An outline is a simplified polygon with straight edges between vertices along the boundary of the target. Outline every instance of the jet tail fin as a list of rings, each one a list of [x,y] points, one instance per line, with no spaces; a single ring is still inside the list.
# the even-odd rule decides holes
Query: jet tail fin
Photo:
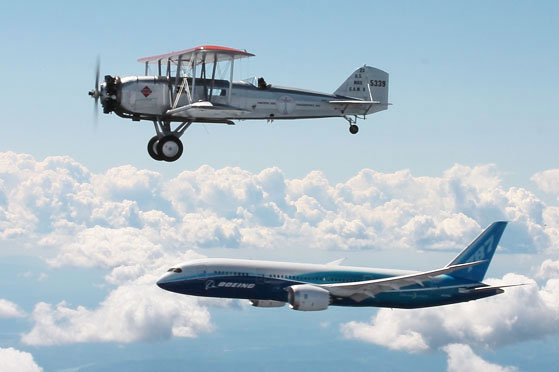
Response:
[[[506,226],[507,222],[503,221],[499,221],[493,223],[485,230],[457,256],[450,262],[447,266],[477,261],[486,261],[481,264],[453,272],[451,275],[455,277],[481,282],[483,279]]]

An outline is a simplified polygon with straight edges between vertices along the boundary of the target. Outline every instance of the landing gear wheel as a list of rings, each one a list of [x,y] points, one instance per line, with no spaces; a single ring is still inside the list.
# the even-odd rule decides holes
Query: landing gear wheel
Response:
[[[159,137],[155,136],[153,137],[152,137],[148,143],[147,148],[149,154],[154,160],[161,161],[163,160],[163,158],[157,151],[157,147],[159,139]]]
[[[183,147],[182,143],[179,138],[173,135],[168,135],[163,137],[158,141],[156,149],[158,154],[162,157],[162,159],[168,162],[173,162],[180,158],[183,152]]]
[[[358,133],[359,129],[357,125],[353,124],[351,126],[350,124],[349,130],[351,134],[354,134]]]

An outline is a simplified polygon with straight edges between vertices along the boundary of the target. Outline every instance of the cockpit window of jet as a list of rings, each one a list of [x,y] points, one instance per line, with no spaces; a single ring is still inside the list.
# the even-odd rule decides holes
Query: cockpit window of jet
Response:
[[[156,284],[163,289],[181,294],[210,297],[247,299],[256,307],[281,307],[287,303],[294,310],[309,311],[324,310],[331,306],[369,306],[399,308],[417,308],[443,305],[474,300],[503,293],[505,287],[519,285],[490,286],[482,282],[507,223],[494,222],[444,268],[423,272],[340,266],[340,260],[324,265],[233,259],[200,259],[173,266]]]

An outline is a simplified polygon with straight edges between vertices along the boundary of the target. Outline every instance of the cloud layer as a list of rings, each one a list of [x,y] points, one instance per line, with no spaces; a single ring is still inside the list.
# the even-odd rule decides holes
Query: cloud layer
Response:
[[[155,279],[171,265],[179,261],[200,256],[195,251],[214,248],[254,248],[271,250],[289,247],[318,251],[332,249],[354,250],[377,249],[459,250],[494,220],[511,220],[502,247],[509,252],[559,252],[559,206],[548,205],[526,189],[504,186],[494,165],[471,167],[455,165],[438,177],[417,177],[408,170],[386,173],[365,169],[343,183],[331,184],[319,170],[298,179],[289,179],[276,166],[254,173],[233,167],[219,169],[203,166],[168,179],[156,172],[123,166],[95,174],[69,157],[49,157],[39,162],[29,155],[0,152],[0,246],[38,249],[51,266],[101,267],[107,271],[106,283],[114,288],[96,308],[39,302],[32,311],[33,328],[21,337],[24,343],[37,345],[83,342],[131,342],[178,337],[191,337],[213,330],[207,306],[237,306],[231,301],[207,301],[166,293],[154,286]],[[436,313],[409,312],[398,319],[382,309],[369,324],[349,323],[344,326],[344,335],[397,349],[419,351],[467,340],[476,344],[501,345],[506,324],[501,322],[500,330],[487,330],[488,324],[468,331],[469,323],[449,324],[441,336],[418,325],[414,318],[442,320]],[[544,289],[518,289],[537,302],[546,319],[555,313],[548,303],[555,301],[557,291],[551,278]],[[534,177],[540,186],[552,190],[552,173]],[[555,267],[549,263],[540,276],[549,278]],[[536,337],[530,329],[523,329],[519,338]],[[530,324],[530,319],[521,318],[515,322]],[[383,340],[371,335],[380,332],[386,336]],[[464,304],[464,316],[477,309],[471,310]],[[487,319],[496,318],[496,314],[487,314]],[[545,332],[536,326],[536,332]]]
[[[51,157],[39,162],[29,156],[9,152],[0,154],[0,241],[17,241],[29,246],[37,243],[53,252],[52,264],[107,267],[159,257],[165,252],[216,247],[278,249],[287,245],[309,249],[383,249],[456,250],[461,248],[483,228],[495,220],[511,220],[503,247],[511,252],[528,252],[559,251],[559,207],[547,205],[526,189],[504,186],[495,167],[491,165],[472,167],[456,165],[439,177],[416,177],[406,170],[386,174],[365,168],[344,183],[332,185],[319,170],[298,179],[287,179],[279,168],[264,169],[257,174],[231,167],[216,170],[208,166],[182,173],[168,181],[159,173],[126,166],[113,168],[101,174],[94,174],[69,157]]]

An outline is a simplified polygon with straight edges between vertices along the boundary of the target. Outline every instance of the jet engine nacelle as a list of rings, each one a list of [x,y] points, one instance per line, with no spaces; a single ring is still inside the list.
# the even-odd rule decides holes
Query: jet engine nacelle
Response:
[[[327,309],[331,301],[330,293],[325,289],[316,286],[304,284],[306,285],[297,285],[289,287],[288,292],[288,301],[291,309],[303,311],[315,311]]]
[[[283,307],[286,303],[281,301],[267,300],[251,300],[253,299],[249,300],[254,307]]]

